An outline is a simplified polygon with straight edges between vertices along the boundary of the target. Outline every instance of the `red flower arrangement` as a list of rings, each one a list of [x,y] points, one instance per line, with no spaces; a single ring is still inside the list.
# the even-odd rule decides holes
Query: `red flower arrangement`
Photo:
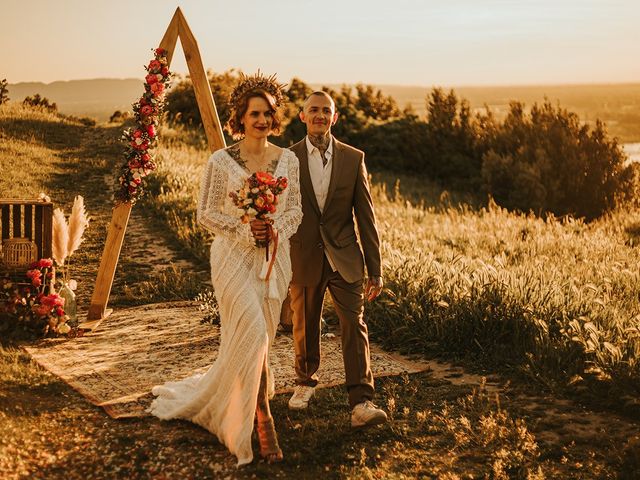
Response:
[[[275,213],[279,195],[286,189],[288,182],[287,177],[282,177],[274,178],[271,174],[263,172],[257,172],[246,178],[244,187],[237,191],[228,193],[235,205],[240,209],[241,219],[242,223],[248,223],[254,218],[270,221],[268,214]]]
[[[68,318],[64,310],[65,299],[55,293],[51,293],[50,285],[54,281],[53,264],[52,259],[42,259],[31,264],[25,276],[29,283],[15,283],[7,278],[0,279],[0,331],[7,330],[9,335],[20,336],[25,334],[54,335],[71,333],[72,329],[67,323]]]
[[[248,223],[254,218],[260,219],[272,224],[273,220],[267,215],[275,213],[278,202],[278,196],[287,188],[288,182],[287,177],[281,177],[275,178],[271,174],[264,172],[255,172],[245,180],[245,185],[237,191],[228,193],[236,207],[238,207],[242,223]],[[256,240],[256,246],[266,248],[265,255],[267,262],[269,259],[269,241],[263,242]],[[275,235],[274,254],[277,248],[277,234]]]
[[[167,50],[160,48],[153,50],[155,58],[145,67],[148,73],[145,77],[145,91],[141,98],[133,105],[133,109],[137,126],[124,130],[122,139],[127,145],[124,153],[125,159],[118,178],[119,188],[116,194],[116,203],[129,202],[134,203],[144,195],[144,178],[156,168],[152,152],[157,142],[157,134],[156,130],[161,115],[164,109],[164,93],[169,87],[172,75],[168,69]]]

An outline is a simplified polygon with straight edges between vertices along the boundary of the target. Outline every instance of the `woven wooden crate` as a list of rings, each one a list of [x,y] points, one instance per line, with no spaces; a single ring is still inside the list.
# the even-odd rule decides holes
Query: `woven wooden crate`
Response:
[[[14,238],[26,238],[37,244],[37,258],[51,258],[53,203],[39,200],[0,199],[0,231],[2,242]]]
[[[20,270],[26,270],[29,266],[29,265],[37,260],[38,251],[37,246],[34,242],[27,238],[19,237],[4,240],[2,244],[2,262],[4,268],[11,271]]]
[[[52,220],[53,206],[51,202],[39,200],[7,199],[0,199],[0,276],[10,278],[16,282],[22,282],[26,280],[25,274],[30,262],[42,258],[50,258],[52,246]],[[35,258],[33,258],[33,244],[36,248]],[[24,239],[16,242],[15,239]],[[24,242],[25,238],[29,243]]]

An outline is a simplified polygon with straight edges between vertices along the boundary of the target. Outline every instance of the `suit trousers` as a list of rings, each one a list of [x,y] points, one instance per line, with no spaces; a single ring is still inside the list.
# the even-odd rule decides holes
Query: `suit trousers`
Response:
[[[321,317],[325,292],[329,289],[340,324],[342,351],[349,402],[352,408],[357,404],[373,398],[374,382],[370,364],[370,357],[367,325],[364,322],[364,294],[362,281],[347,283],[338,272],[333,271],[325,255],[320,284],[314,286],[290,285],[290,300],[293,313],[293,331],[295,351],[295,359],[296,383],[300,385],[316,386],[318,382],[317,372],[320,362]]]

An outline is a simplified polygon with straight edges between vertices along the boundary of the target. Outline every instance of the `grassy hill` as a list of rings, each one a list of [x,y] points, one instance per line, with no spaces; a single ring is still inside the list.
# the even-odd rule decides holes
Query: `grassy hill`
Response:
[[[125,111],[131,109],[131,105],[138,97],[142,89],[143,81],[136,79],[92,79],[84,80],[58,81],[46,84],[39,82],[25,82],[8,85],[9,98],[14,101],[21,101],[27,96],[31,96],[37,93],[56,103],[60,112],[72,115],[93,117],[100,121],[106,121],[117,110]]]

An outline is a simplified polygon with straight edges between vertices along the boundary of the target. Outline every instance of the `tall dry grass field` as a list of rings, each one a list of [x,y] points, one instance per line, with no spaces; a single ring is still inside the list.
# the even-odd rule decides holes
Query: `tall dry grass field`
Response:
[[[387,173],[373,173],[372,187],[382,242],[386,291],[378,301],[367,305],[367,319],[372,335],[386,346],[408,352],[435,353],[471,359],[479,366],[515,369],[545,384],[560,383],[584,389],[591,381],[618,390],[620,397],[631,400],[640,392],[640,250],[640,212],[623,210],[590,224],[574,219],[543,218],[507,212],[491,202],[484,208],[471,207],[433,185],[408,177],[399,178]],[[180,142],[180,135],[168,130],[164,146],[160,150],[161,165],[152,182],[155,196],[146,201],[162,217],[183,245],[205,261],[208,257],[209,235],[196,225],[195,210],[201,172],[209,154],[200,146]]]

